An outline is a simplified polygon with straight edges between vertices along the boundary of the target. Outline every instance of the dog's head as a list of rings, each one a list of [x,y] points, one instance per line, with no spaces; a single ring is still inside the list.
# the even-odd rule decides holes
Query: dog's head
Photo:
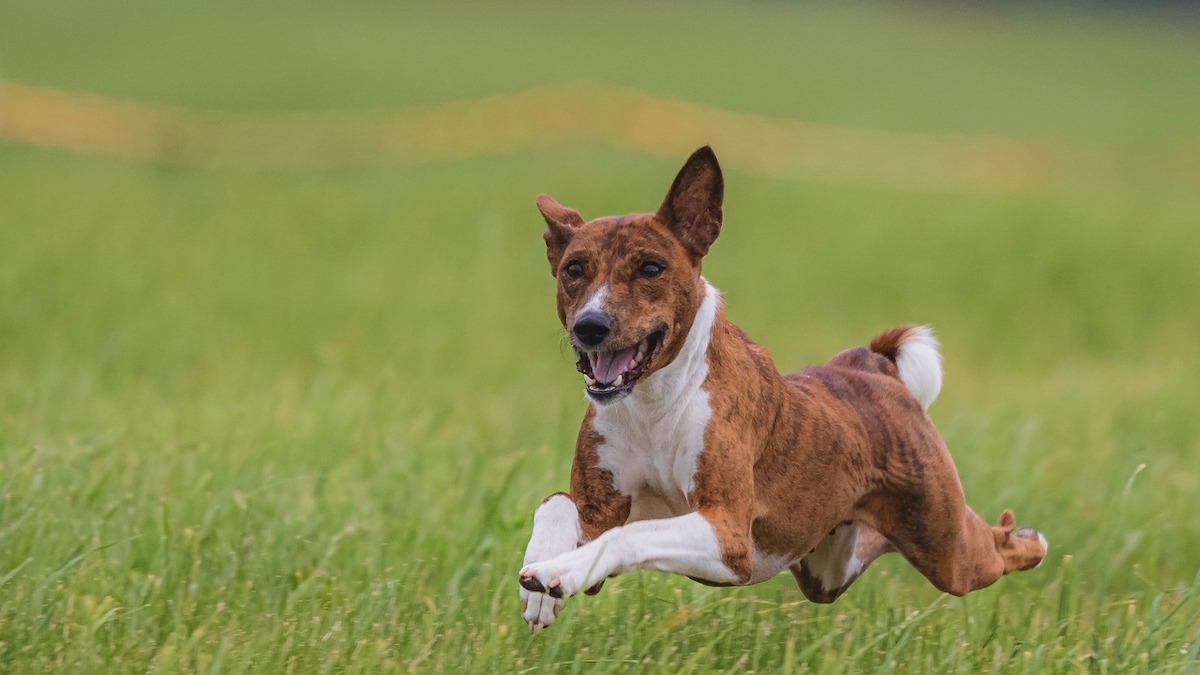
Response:
[[[578,358],[577,368],[584,376],[588,396],[597,403],[614,402],[629,394],[640,381],[670,363],[681,350],[702,298],[701,261],[720,232],[722,220],[723,177],[713,150],[706,146],[693,153],[676,178],[657,213],[604,217],[585,222],[578,212],[561,205],[543,194],[537,204],[549,227],[544,236],[552,274],[557,278],[557,311]]]

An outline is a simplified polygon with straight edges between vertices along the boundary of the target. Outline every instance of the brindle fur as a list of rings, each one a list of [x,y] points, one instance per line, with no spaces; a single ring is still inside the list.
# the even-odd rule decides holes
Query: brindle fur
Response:
[[[866,348],[846,350],[827,363],[781,377],[768,353],[728,320],[720,307],[707,353],[709,372],[704,385],[712,410],[687,504],[714,525],[725,565],[744,583],[751,579],[753,552],[785,557],[803,593],[814,602],[831,602],[847,589],[857,573],[836,589],[824,589],[803,560],[841,525],[860,528],[854,552],[863,569],[882,553],[897,550],[939,589],[957,596],[992,584],[1003,574],[1035,567],[1046,553],[1035,532],[1016,529],[1009,511],[992,527],[967,506],[954,464],[943,440],[924,410],[899,378],[896,356],[913,329],[907,325],[883,333]],[[585,223],[578,213],[544,196],[537,201],[549,228],[545,236],[551,272],[558,280],[557,311],[567,328],[584,301],[607,284],[616,344],[633,344],[655,329],[667,329],[649,372],[661,369],[678,354],[704,293],[700,262],[720,232],[723,184],[717,159],[706,146],[687,160],[658,213],[599,218]],[[614,487],[611,474],[598,465],[596,450],[605,440],[593,429],[594,403],[584,416],[577,443],[569,495],[576,505],[586,541],[627,521],[632,500]],[[660,278],[640,279],[635,270],[648,258],[666,266]],[[586,273],[576,280],[561,272],[568,262],[582,263]]]

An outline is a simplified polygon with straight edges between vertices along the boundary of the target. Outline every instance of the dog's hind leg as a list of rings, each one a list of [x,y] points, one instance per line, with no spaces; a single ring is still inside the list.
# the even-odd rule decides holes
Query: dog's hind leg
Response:
[[[966,505],[953,463],[944,447],[939,445],[935,452],[923,455],[920,470],[913,473],[921,478],[918,484],[886,494],[876,495],[865,508],[874,516],[876,526],[914,566],[940,590],[958,596],[989,586],[1004,574],[1031,569],[1040,564],[1047,551],[1046,539],[1038,532],[1028,528],[1016,529],[1012,512],[1006,510],[995,526],[990,525]]]
[[[1040,564],[1047,552],[1046,538],[1037,531],[1027,528],[1015,529],[1013,513],[1007,509],[994,527],[963,504],[956,524],[949,520],[935,523],[927,529],[921,526],[906,528],[906,535],[895,537],[897,548],[940,590],[958,596],[989,586],[1004,574],[1032,569]]]
[[[891,543],[875,529],[863,523],[848,520],[836,527],[807,555],[799,562],[789,567],[806,598],[815,603],[831,603],[847,590],[856,578],[861,575],[868,565],[881,555],[895,550]]]

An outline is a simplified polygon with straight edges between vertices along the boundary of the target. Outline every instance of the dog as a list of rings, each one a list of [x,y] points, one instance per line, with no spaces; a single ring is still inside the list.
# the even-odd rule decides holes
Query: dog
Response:
[[[827,364],[780,376],[768,353],[726,318],[721,294],[701,276],[701,263],[721,231],[724,181],[715,153],[705,145],[687,159],[657,212],[583,220],[579,213],[542,194],[536,202],[548,228],[544,236],[550,269],[557,281],[557,314],[575,351],[589,402],[577,439],[569,491],[552,494],[537,507],[518,585],[524,619],[534,633],[552,624],[566,599],[581,591],[596,593],[606,578],[641,568],[681,574],[708,585],[739,586],[764,582],[788,568],[810,602],[831,603],[880,555],[897,550],[939,590],[958,596],[991,585],[1002,575],[1037,567],[1047,553],[1047,538],[1033,529],[1017,529],[1010,509],[992,526],[967,506],[953,460],[926,412],[943,384],[939,345],[928,327],[909,325],[888,330],[863,347],[843,351]]]

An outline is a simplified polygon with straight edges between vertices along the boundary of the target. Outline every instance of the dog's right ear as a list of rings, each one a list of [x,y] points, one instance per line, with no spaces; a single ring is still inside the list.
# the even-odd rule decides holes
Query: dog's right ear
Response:
[[[547,256],[551,269],[552,276],[557,276],[557,270],[563,254],[574,235],[575,229],[583,225],[583,219],[577,211],[561,205],[547,195],[542,194],[537,197],[537,205],[547,224],[548,228],[544,235],[547,251]]]

